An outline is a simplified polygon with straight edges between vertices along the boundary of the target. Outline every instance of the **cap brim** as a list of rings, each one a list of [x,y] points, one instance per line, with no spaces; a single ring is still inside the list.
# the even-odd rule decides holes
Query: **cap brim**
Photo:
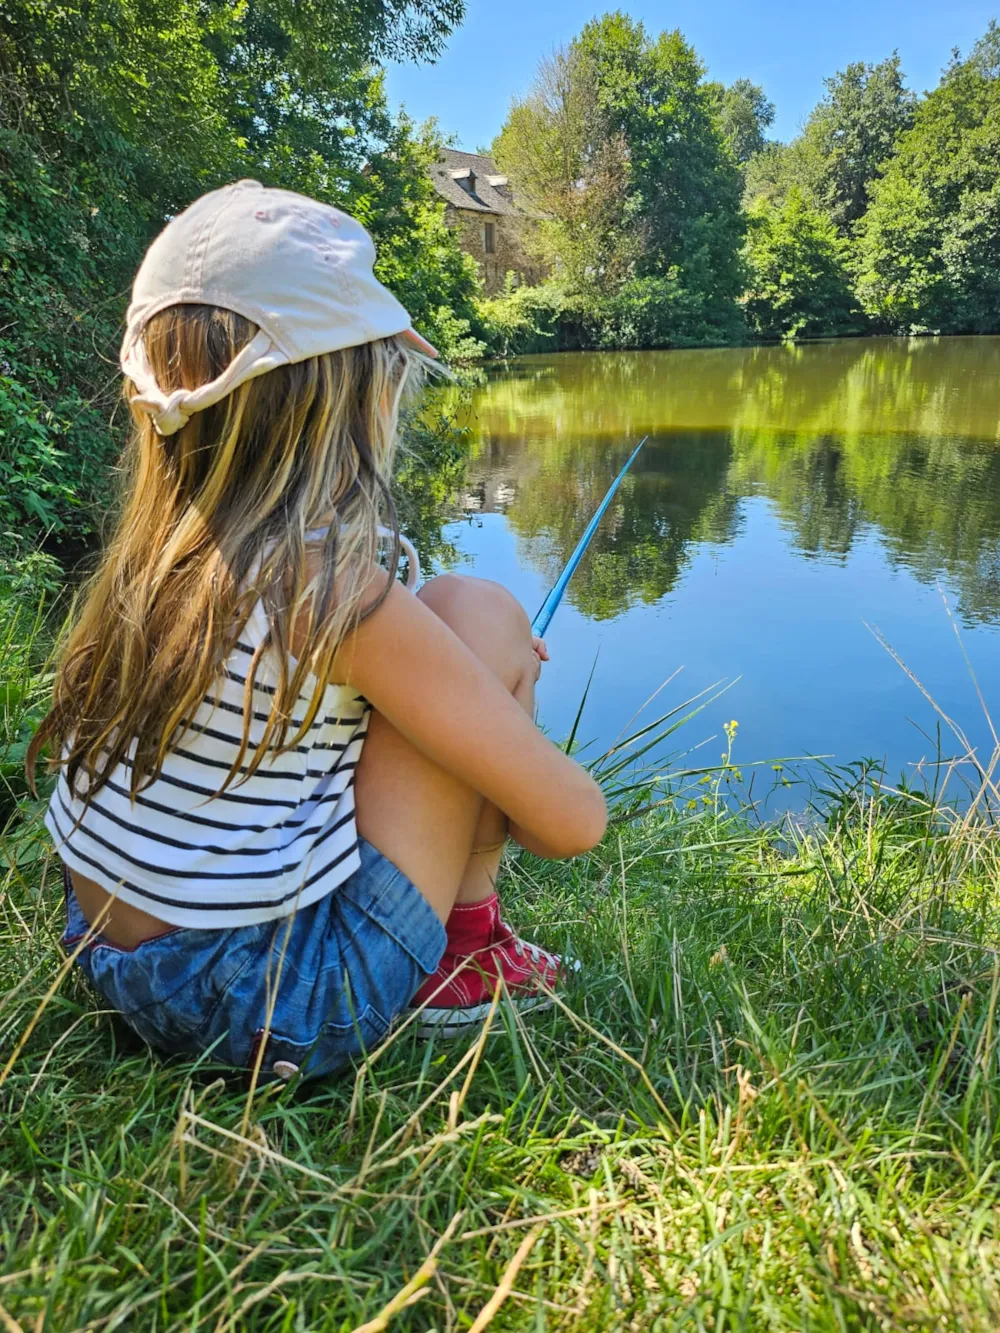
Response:
[[[432,344],[416,332],[413,328],[409,327],[403,330],[400,336],[418,351],[431,358],[439,359],[439,352]]]

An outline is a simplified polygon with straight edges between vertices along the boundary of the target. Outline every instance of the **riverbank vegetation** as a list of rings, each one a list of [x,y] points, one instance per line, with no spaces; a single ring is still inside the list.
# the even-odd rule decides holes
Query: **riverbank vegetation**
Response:
[[[101,1008],[61,956],[58,875],[33,806],[7,845],[0,909],[0,1106],[5,1130],[0,1148],[0,1316],[10,1329],[268,1330],[485,1329],[615,1329],[995,1329],[999,1318],[996,1151],[1000,1104],[997,855],[993,825],[976,815],[960,818],[914,794],[890,794],[861,769],[832,780],[807,830],[768,825],[716,798],[717,777],[675,790],[675,799],[635,821],[615,823],[601,848],[570,865],[511,859],[503,875],[510,916],[534,938],[578,957],[583,967],[551,1010],[524,1022],[499,1004],[481,1041],[421,1044],[405,1026],[352,1074],[311,1086],[242,1087],[225,1069],[159,1060]]]
[[[376,62],[389,58],[432,59],[463,14],[462,0],[365,0],[349,7],[337,0],[298,5],[269,0],[240,4],[161,0],[135,5],[112,0],[54,5],[0,0],[0,494],[0,548],[34,539],[88,541],[107,505],[110,471],[121,444],[125,415],[118,403],[117,347],[129,288],[143,251],[164,220],[205,190],[245,175],[302,191],[355,212],[374,233],[379,247],[379,274],[405,302],[420,327],[453,359],[482,350],[468,335],[478,283],[475,266],[445,225],[425,167],[437,151],[436,139],[390,113]]]
[[[855,63],[828,79],[824,96],[792,143],[766,141],[775,110],[762,89],[743,78],[727,88],[711,81],[693,49],[677,31],[654,35],[620,11],[590,22],[569,46],[542,64],[528,97],[514,104],[493,151],[536,216],[535,244],[554,275],[539,288],[510,291],[481,306],[487,341],[499,353],[576,347],[653,347],[865,333],[979,333],[1000,331],[1000,222],[996,184],[1000,162],[1000,30],[994,22],[966,58],[954,53],[937,87],[921,98],[907,88],[897,55],[876,64]]]

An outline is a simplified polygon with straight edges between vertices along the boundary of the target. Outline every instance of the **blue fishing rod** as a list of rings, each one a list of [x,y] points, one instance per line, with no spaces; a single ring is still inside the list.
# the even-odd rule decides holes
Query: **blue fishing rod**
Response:
[[[598,527],[601,519],[625,476],[648,438],[644,435],[615,479],[585,530],[580,540],[559,577],[547,595],[532,622],[531,628],[534,635],[543,636],[561,600],[569,582]]]

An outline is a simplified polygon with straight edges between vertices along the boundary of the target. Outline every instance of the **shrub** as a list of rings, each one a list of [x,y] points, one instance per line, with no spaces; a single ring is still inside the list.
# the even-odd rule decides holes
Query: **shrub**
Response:
[[[745,308],[750,329],[761,338],[791,338],[860,332],[866,322],[852,294],[848,266],[848,242],[840,236],[832,220],[806,201],[798,188],[793,186],[780,206],[761,199],[752,206],[745,255],[749,272]]]
[[[514,275],[508,274],[504,292],[499,296],[481,299],[477,304],[479,323],[477,332],[490,355],[505,357],[514,355],[564,349],[565,344],[563,317],[568,302],[565,293],[558,283],[550,281],[538,286],[514,286]]]
[[[727,300],[719,301],[708,290],[684,286],[675,273],[665,277],[654,276],[631,279],[612,295],[595,297],[582,294],[575,299],[574,312],[587,344],[596,348],[652,348],[708,346],[741,341],[744,332],[738,308]]]

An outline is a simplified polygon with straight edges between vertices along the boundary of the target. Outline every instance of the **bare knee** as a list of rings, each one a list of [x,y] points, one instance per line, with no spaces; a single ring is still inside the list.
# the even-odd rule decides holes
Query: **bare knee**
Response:
[[[427,582],[416,595],[432,610],[513,690],[531,663],[531,633],[529,619],[523,607],[507,589],[495,582],[456,574],[444,574]]]
[[[513,633],[520,633],[530,639],[530,623],[523,607],[508,589],[493,581],[447,572],[430,580],[422,586],[417,595],[431,609],[454,628],[469,620],[475,620],[481,615],[488,615],[493,622],[502,623]]]

